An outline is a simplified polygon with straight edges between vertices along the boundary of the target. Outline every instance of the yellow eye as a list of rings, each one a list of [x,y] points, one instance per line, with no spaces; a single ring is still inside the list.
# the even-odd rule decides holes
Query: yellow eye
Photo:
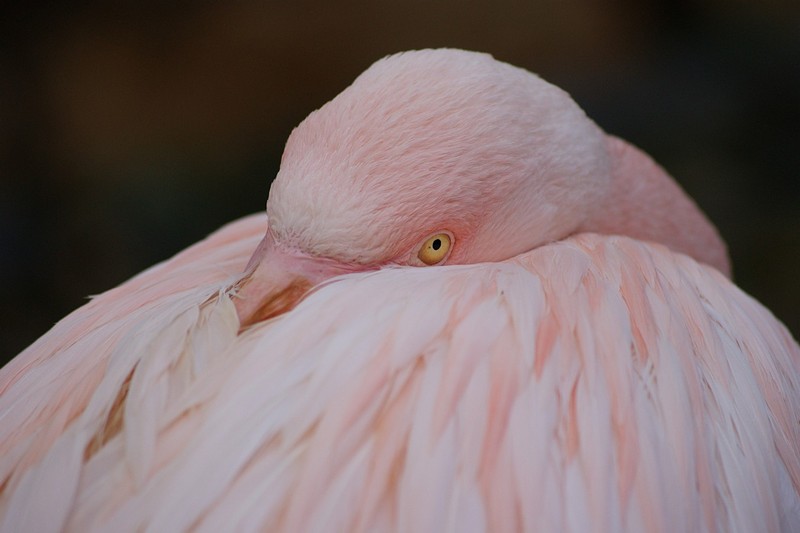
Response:
[[[427,265],[434,265],[444,260],[447,256],[451,247],[451,237],[446,233],[437,233],[428,238],[421,247],[418,253],[418,259]]]

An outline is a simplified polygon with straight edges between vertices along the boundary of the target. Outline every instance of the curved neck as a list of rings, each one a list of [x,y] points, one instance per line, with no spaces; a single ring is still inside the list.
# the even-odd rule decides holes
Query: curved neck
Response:
[[[694,202],[666,172],[641,150],[616,137],[607,136],[607,147],[611,160],[612,183],[610,193],[588,221],[581,227],[582,231],[624,235],[644,240],[659,242],[678,252],[686,254],[703,263],[713,266],[729,278],[731,271],[726,245],[715,228]]]

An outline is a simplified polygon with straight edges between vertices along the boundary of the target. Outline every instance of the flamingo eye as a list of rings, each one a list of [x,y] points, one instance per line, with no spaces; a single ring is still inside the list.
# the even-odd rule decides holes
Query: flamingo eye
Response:
[[[447,233],[436,233],[428,238],[421,246],[417,255],[418,259],[426,265],[434,265],[443,262],[449,254],[452,243],[452,237]]]

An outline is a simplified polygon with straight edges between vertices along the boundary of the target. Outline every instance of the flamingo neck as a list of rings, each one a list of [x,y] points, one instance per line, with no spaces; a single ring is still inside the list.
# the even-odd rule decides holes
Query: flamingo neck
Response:
[[[726,245],[713,225],[695,203],[666,172],[641,150],[616,137],[607,136],[607,148],[611,158],[612,185],[610,193],[592,217],[581,227],[581,231],[625,235],[639,239],[659,242],[678,252],[686,254],[703,263],[713,266],[729,278],[731,271]]]

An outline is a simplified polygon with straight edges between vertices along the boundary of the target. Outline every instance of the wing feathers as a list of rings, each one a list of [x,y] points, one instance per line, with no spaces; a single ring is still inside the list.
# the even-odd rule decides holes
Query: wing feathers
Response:
[[[584,235],[535,250],[508,263],[425,269],[388,269],[377,273],[347,276],[318,289],[290,313],[237,335],[235,312],[219,278],[201,294],[170,297],[139,316],[141,342],[103,328],[108,340],[106,365],[97,363],[89,398],[65,408],[60,423],[54,446],[27,458],[21,447],[41,437],[33,430],[4,430],[10,453],[0,461],[0,473],[12,473],[2,498],[7,529],[30,520],[30,510],[53,504],[58,511],[49,529],[156,530],[415,531],[646,531],[790,530],[798,525],[800,353],[786,331],[768,312],[714,271],[662,247],[619,238]],[[123,381],[131,374],[120,430],[88,457],[82,447],[104,423]],[[31,489],[43,485],[56,458],[72,473],[56,480],[64,497]],[[51,415],[15,407],[3,412],[5,417]],[[17,384],[34,379],[36,363],[14,377]]]

